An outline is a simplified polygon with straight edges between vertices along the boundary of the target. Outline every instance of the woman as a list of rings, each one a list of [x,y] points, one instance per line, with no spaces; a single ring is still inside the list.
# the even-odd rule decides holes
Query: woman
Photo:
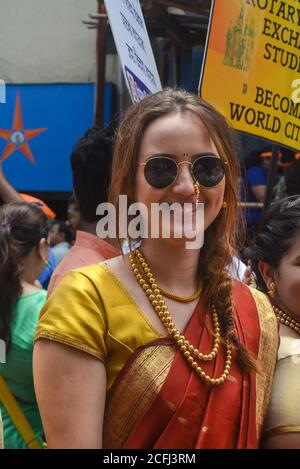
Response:
[[[247,286],[237,283],[234,287],[227,271],[234,249],[237,210],[236,189],[237,162],[231,144],[230,132],[224,118],[205,102],[184,91],[166,90],[146,98],[129,110],[118,132],[114,157],[110,198],[118,208],[118,195],[126,195],[130,204],[138,202],[143,205],[144,218],[141,223],[156,229],[152,208],[160,204],[166,209],[173,203],[177,203],[174,214],[170,216],[170,236],[145,237],[140,249],[100,264],[76,270],[67,275],[43,309],[36,335],[34,366],[36,391],[49,447],[90,448],[256,448],[276,358],[277,337],[276,320],[267,299],[261,294],[252,294]],[[186,244],[197,219],[198,204],[204,209],[205,245],[186,250]],[[266,346],[269,350],[270,362],[264,362],[260,376],[255,374],[256,358],[263,355]],[[185,236],[177,237],[179,208],[188,220]],[[194,238],[201,234],[201,228],[195,227]]]
[[[273,204],[263,221],[252,248],[248,249],[247,254],[251,259],[252,267],[256,277],[257,286],[260,290],[269,294],[275,312],[280,325],[280,346],[278,352],[278,358],[268,413],[264,427],[264,436],[262,444],[264,448],[300,448],[300,407],[299,403],[300,385],[299,375],[300,371],[300,259],[300,196],[291,196]]]
[[[1,412],[0,413],[0,449],[3,449],[4,446],[3,441],[3,426]]]
[[[0,364],[0,372],[10,390],[16,399],[38,440],[42,444],[43,430],[34,392],[32,366],[33,339],[40,311],[46,299],[46,291],[35,288],[35,281],[44,268],[48,253],[47,237],[48,233],[48,222],[46,217],[40,209],[31,203],[16,202],[0,207],[0,337],[6,344],[6,362]],[[4,431],[4,448],[26,448],[27,446],[6,410],[4,403],[0,401],[0,408],[2,415]]]

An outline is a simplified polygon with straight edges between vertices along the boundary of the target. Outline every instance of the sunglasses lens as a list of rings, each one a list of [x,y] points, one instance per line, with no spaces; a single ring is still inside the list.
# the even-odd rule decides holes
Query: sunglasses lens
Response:
[[[144,171],[145,177],[147,181],[152,187],[159,188],[163,188],[168,186],[174,182],[176,178],[177,172],[177,168],[176,163],[169,158],[161,157],[157,158],[153,158],[147,161]]]
[[[204,156],[195,160],[193,167],[193,173],[194,177],[202,186],[207,187],[212,187],[216,185],[223,179],[224,175],[224,169],[223,164],[220,158],[212,157],[208,156]]]

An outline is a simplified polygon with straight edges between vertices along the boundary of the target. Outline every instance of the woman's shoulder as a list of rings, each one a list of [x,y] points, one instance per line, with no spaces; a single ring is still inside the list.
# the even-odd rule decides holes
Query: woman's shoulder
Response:
[[[86,266],[80,267],[76,269],[70,271],[64,276],[63,281],[64,287],[70,285],[77,286],[77,281],[81,285],[84,283],[90,283],[94,284],[97,288],[105,283],[114,281],[113,271],[118,270],[116,266],[122,264],[122,256],[118,256],[118,257],[97,263]]]
[[[252,322],[257,322],[261,331],[268,330],[269,332],[273,331],[276,336],[278,336],[278,329],[276,316],[273,309],[268,296],[264,293],[239,281],[234,281],[232,292],[234,305],[236,313],[239,318],[243,318],[243,321],[248,324]]]

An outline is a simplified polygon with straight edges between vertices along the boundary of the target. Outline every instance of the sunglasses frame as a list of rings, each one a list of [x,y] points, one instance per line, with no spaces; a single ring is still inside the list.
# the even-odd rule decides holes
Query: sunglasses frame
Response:
[[[174,184],[177,180],[179,173],[179,167],[184,164],[188,164],[190,167],[190,172],[193,179],[195,183],[199,182],[200,186],[208,189],[215,188],[223,179],[225,175],[225,170],[224,165],[227,165],[228,163],[217,156],[212,154],[204,154],[197,157],[193,162],[186,160],[178,162],[173,158],[171,156],[165,155],[149,157],[146,161],[142,163],[138,163],[138,166],[146,167],[147,163],[155,159],[166,159],[170,160],[175,164],[177,168],[177,172],[174,181],[167,185],[160,188],[153,186],[147,181],[150,186],[157,189],[164,189]],[[195,162],[202,158],[211,158],[220,161],[223,167],[224,173],[222,179],[216,184],[212,186],[206,186],[200,183],[194,176],[193,169]]]

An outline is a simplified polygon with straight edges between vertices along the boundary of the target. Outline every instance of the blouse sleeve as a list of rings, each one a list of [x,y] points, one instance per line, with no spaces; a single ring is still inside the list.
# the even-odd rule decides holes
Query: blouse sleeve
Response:
[[[105,360],[106,352],[107,321],[104,307],[99,292],[91,279],[84,273],[77,270],[67,274],[43,307],[40,316],[35,337],[35,341],[41,338],[52,340],[76,348],[92,355],[102,360]]]

